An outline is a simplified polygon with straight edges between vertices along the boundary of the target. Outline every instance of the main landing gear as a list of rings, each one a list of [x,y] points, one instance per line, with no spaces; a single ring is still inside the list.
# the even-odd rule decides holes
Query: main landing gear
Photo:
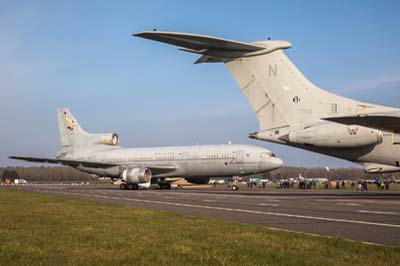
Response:
[[[160,178],[157,180],[158,182],[159,189],[171,189],[171,184],[167,182],[166,182],[165,178]]]
[[[123,190],[137,190],[139,189],[139,185],[135,183],[121,183],[120,185],[120,189]]]
[[[162,189],[171,189],[171,184],[169,183],[159,182],[159,188]]]

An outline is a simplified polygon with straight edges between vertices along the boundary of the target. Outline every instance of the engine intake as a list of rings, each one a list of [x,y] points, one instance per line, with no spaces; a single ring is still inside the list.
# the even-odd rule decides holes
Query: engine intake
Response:
[[[129,168],[125,170],[121,173],[121,176],[122,180],[128,183],[147,183],[151,180],[152,174],[149,168],[141,167],[139,168]]]
[[[117,145],[119,141],[119,139],[118,134],[114,133],[110,133],[112,134],[101,135],[100,138],[100,142],[101,144],[112,145]]]

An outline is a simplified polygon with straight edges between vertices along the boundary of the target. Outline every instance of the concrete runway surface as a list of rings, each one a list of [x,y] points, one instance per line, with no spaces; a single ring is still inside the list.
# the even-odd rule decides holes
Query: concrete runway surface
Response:
[[[257,189],[233,191],[226,189],[195,189],[122,191],[117,187],[113,186],[105,187],[84,186],[78,187],[54,186],[24,186],[19,188],[26,190],[105,202],[121,204],[133,207],[172,211],[180,214],[203,217],[208,217],[248,224],[253,224],[273,228],[318,235],[342,237],[353,240],[382,245],[400,245],[400,192],[359,192],[328,190],[330,191],[264,190]]]

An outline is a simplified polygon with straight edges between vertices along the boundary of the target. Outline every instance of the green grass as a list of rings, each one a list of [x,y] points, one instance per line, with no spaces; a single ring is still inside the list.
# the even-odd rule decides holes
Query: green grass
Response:
[[[49,265],[53,266],[70,265],[242,265],[375,265],[400,265],[400,248],[368,245],[336,238],[316,237],[300,234],[270,230],[262,227],[225,222],[217,220],[189,217],[167,212],[131,208],[119,205],[103,204],[95,202],[41,194],[7,188],[0,188],[0,265]]]

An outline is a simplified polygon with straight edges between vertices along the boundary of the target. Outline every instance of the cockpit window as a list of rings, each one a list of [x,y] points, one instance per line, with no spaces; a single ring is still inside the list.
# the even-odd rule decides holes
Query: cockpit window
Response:
[[[276,157],[274,153],[270,152],[262,152],[261,154],[261,158],[263,158]]]

